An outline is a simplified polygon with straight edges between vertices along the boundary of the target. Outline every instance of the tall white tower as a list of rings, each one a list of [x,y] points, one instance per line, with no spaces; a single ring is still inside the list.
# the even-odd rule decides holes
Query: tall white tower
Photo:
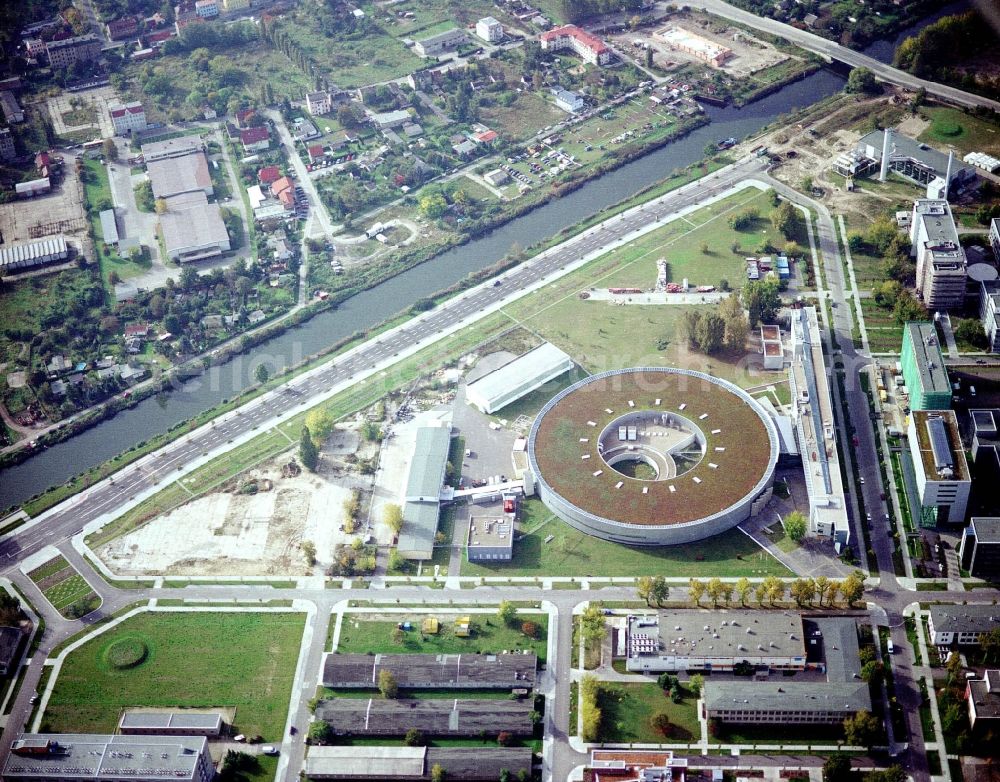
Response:
[[[891,141],[892,129],[886,127],[884,135],[881,164],[879,178],[879,182],[885,182],[887,177],[889,166],[889,160],[891,148]]]

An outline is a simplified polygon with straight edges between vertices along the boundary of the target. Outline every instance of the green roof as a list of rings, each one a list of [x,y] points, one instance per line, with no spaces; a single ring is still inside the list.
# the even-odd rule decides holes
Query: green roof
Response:
[[[431,499],[436,500],[440,495],[450,447],[450,427],[423,427],[417,430],[415,449],[410,468],[406,491],[406,500]]]

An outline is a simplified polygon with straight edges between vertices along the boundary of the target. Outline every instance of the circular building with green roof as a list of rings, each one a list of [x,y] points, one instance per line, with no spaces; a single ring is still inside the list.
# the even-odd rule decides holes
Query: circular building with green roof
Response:
[[[528,437],[528,459],[540,498],[552,512],[582,532],[629,545],[672,545],[703,539],[730,529],[758,511],[768,498],[779,453],[778,432],[769,415],[748,393],[733,384],[698,371],[659,368],[632,368],[599,373],[568,387],[547,403],[536,418]]]

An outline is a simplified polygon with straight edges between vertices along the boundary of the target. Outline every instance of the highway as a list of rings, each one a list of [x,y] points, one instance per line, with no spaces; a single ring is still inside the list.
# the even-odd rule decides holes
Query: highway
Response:
[[[769,18],[761,17],[733,6],[723,0],[690,0],[683,4],[784,38],[806,50],[816,53],[828,60],[835,60],[853,67],[865,67],[871,70],[878,79],[912,90],[924,88],[928,94],[950,103],[965,107],[986,106],[1000,112],[1000,102],[966,92],[959,89],[919,78],[869,56],[812,33]],[[680,4],[660,3],[664,7]]]

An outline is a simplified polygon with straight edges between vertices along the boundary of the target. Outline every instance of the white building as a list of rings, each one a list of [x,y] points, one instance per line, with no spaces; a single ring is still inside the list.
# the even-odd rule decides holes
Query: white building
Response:
[[[572,359],[565,353],[550,343],[545,343],[469,384],[466,390],[467,401],[485,414],[491,414],[537,389],[546,383],[571,370],[574,365]]]
[[[495,43],[503,39],[504,35],[504,29],[502,24],[492,16],[488,16],[479,20],[476,25],[476,32],[477,36],[490,43]]]
[[[989,233],[989,241],[995,257],[1000,262],[1000,218],[992,218]]]
[[[559,87],[555,87],[550,90],[557,106],[561,109],[570,113],[574,113],[583,109],[585,105],[583,98],[576,93]]]
[[[967,646],[978,644],[983,634],[1000,627],[1000,606],[989,604],[970,604],[960,605],[932,604],[929,609],[928,622],[930,641],[934,646],[942,647],[954,645]]]
[[[468,42],[468,38],[463,30],[459,28],[453,28],[439,34],[415,42],[413,49],[420,57],[431,57],[456,48]]]
[[[136,131],[146,130],[147,124],[146,113],[141,102],[131,102],[126,104],[109,104],[108,109],[115,135],[124,136]]]
[[[206,19],[217,17],[220,12],[220,8],[218,0],[196,0],[195,5],[195,13],[199,18]]]
[[[540,37],[540,43],[542,51],[558,51],[564,49],[570,49],[580,56],[586,62],[597,65],[602,66],[610,62],[612,55],[611,49],[599,38],[574,25],[567,25],[544,32]]]
[[[1000,160],[988,154],[977,152],[971,152],[963,158],[964,162],[989,173],[994,173],[1000,170]]]
[[[916,475],[917,487],[921,505],[919,522],[921,526],[935,526],[940,523],[964,523],[971,487],[971,479],[955,413],[951,410],[912,410],[907,434]]]
[[[932,310],[940,310],[963,306],[967,277],[967,262],[965,253],[959,242],[957,231],[948,202],[943,199],[922,199],[914,202],[910,231],[911,253],[916,259],[916,287],[925,305]]]
[[[1000,352],[1000,281],[994,280],[985,280],[980,282],[980,317],[988,342],[990,352]]]

